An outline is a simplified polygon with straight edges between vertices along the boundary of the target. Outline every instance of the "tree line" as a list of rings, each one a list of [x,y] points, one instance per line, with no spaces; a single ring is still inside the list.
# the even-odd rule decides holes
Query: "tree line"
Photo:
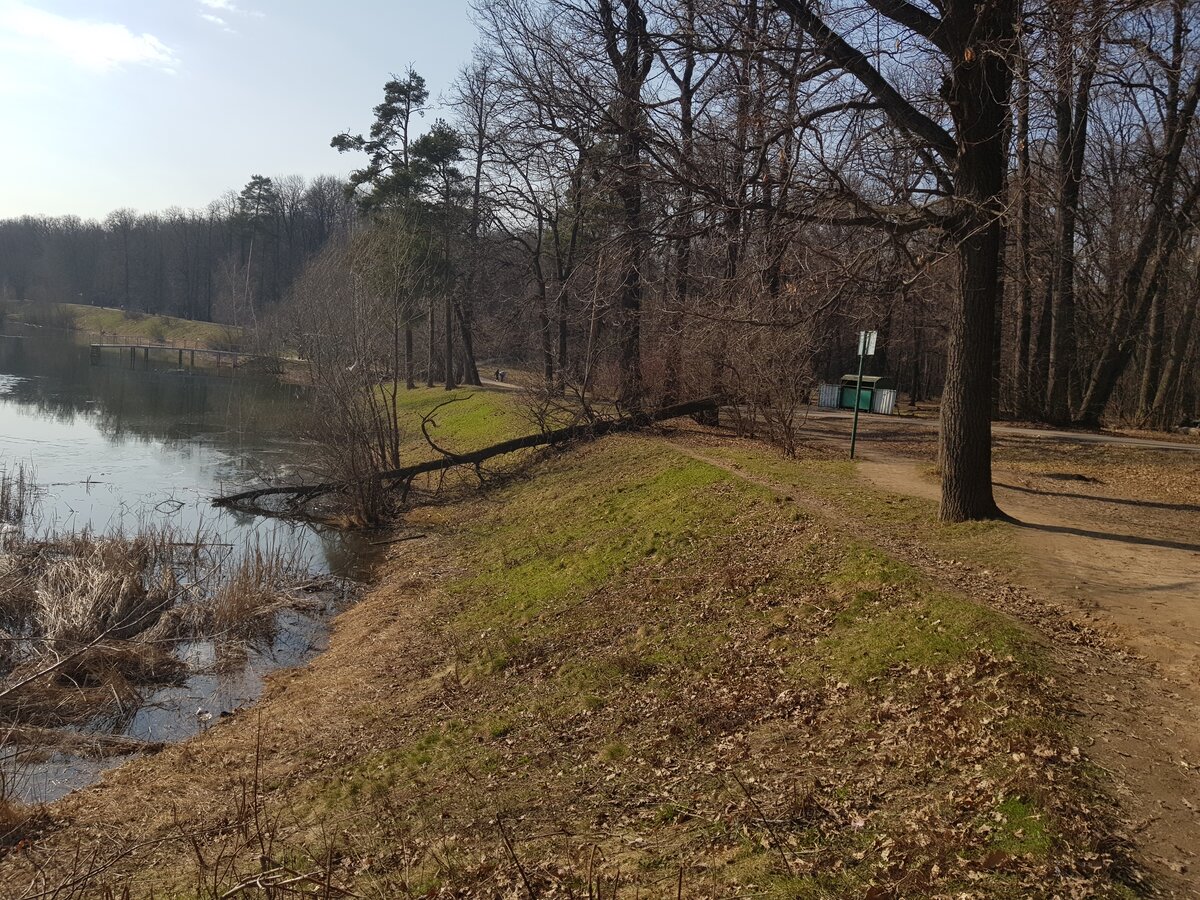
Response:
[[[346,198],[344,181],[327,175],[308,181],[296,175],[271,179],[256,174],[240,192],[230,191],[203,209],[169,209],[161,213],[140,213],[130,209],[117,209],[100,222],[72,216],[0,219],[0,299],[49,303],[80,303],[248,326],[257,321],[258,313],[281,301],[306,263],[335,236],[351,230],[357,218],[356,208]]]
[[[699,396],[722,395],[739,429],[765,432],[789,449],[816,382],[853,370],[856,330],[878,329],[882,351],[868,371],[893,375],[913,401],[940,394],[944,519],[992,516],[990,421],[1001,416],[1091,427],[1103,421],[1162,427],[1200,415],[1200,140],[1194,127],[1200,90],[1198,0],[490,0],[475,5],[483,40],[436,106],[419,72],[390,77],[364,132],[333,135],[331,144],[357,161],[343,195],[324,181],[320,193],[342,226],[318,228],[321,239],[288,244],[277,198],[251,184],[227,206],[209,263],[252,312],[270,306],[273,339],[299,350],[335,388],[327,412],[370,434],[352,468],[363,471],[396,463],[399,425],[385,394],[417,385],[478,383],[480,361],[495,358],[534,369],[547,398],[608,397],[626,414]],[[152,274],[135,293],[127,277],[155,253],[129,254],[122,226],[103,225],[105,296],[160,297]],[[180,288],[172,302],[178,311],[217,314]]]
[[[413,363],[448,386],[476,378],[476,350],[519,355],[535,367],[548,390],[582,397],[599,390],[629,412],[682,397],[721,393],[743,427],[764,429],[787,444],[815,381],[851,370],[857,329],[878,328],[884,353],[875,363],[915,399],[941,393],[943,515],[951,520],[995,514],[990,485],[990,421],[999,415],[1092,427],[1104,419],[1159,427],[1198,415],[1200,346],[1196,317],[1200,287],[1197,3],[1190,0],[585,0],[489,0],[474,9],[484,36],[426,135],[412,138],[412,122],[428,105],[424,81],[413,71],[389,81],[368,134],[338,134],[333,145],[365,161],[350,181],[369,234],[339,256],[339,278],[365,310],[375,303],[397,382],[413,383]]]

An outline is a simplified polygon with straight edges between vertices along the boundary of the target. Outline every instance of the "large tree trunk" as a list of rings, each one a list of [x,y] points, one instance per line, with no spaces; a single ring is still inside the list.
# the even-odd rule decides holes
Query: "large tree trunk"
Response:
[[[404,328],[405,364],[406,389],[415,389],[415,368],[414,335],[411,322],[406,320]]]
[[[432,294],[428,301],[428,310],[427,323],[428,327],[427,344],[427,359],[426,386],[432,388],[435,382],[436,334],[435,324],[436,314],[436,299]]]
[[[481,383],[475,356],[473,338],[473,304],[465,293],[461,298],[457,295],[453,298],[454,318],[458,325],[459,340],[458,345],[458,355],[462,365],[462,383],[479,387]],[[472,290],[468,284],[467,291]]]
[[[809,3],[798,0],[775,0],[810,36],[826,58],[858,79],[888,113],[894,123],[929,146],[932,152],[953,165],[955,222],[949,232],[958,245],[961,295],[951,317],[948,351],[948,368],[942,406],[941,451],[943,472],[941,518],[949,522],[998,516],[991,485],[991,411],[993,331],[1000,284],[999,262],[1007,155],[1004,138],[1009,115],[1010,61],[1015,41],[1017,0],[944,0],[941,20],[913,4],[868,0],[880,13],[921,35],[941,52],[947,71],[942,88],[956,129],[953,136],[913,105],[855,48],[830,29]]]
[[[456,387],[454,367],[454,324],[453,299],[448,291],[444,299],[444,321],[443,325],[444,335],[444,384],[446,390],[452,390]]]
[[[551,390],[554,384],[555,370],[552,336],[552,326],[547,303],[547,294],[545,281],[539,276],[537,282],[538,300],[539,329],[541,340],[541,350],[543,365],[543,378],[546,389]]]
[[[665,381],[662,402],[669,404],[677,401],[681,391],[682,347],[685,314],[690,298],[692,228],[693,224],[693,190],[690,180],[685,179],[681,187],[678,231],[681,233],[676,246],[676,263],[674,300],[675,308],[668,316],[665,355]],[[694,124],[693,101],[695,90],[693,83],[696,62],[692,39],[695,23],[695,0],[685,0],[686,20],[688,29],[682,71],[677,73],[672,69],[671,74],[679,90],[680,126],[680,159],[683,170],[688,173],[693,165],[694,147]]]
[[[992,517],[998,514],[992,491],[990,410],[991,406],[991,353],[997,286],[1000,234],[997,220],[961,237],[959,253],[959,294],[948,337],[946,382],[941,403],[941,450],[942,490],[940,519],[953,522]]]
[[[1146,343],[1146,353],[1139,390],[1137,420],[1143,426],[1149,425],[1155,411],[1155,401],[1162,371],[1165,321],[1165,297],[1163,291],[1159,291],[1154,298],[1149,316],[1149,324]]]
[[[597,0],[603,26],[607,53],[615,74],[619,95],[616,101],[617,152],[619,171],[617,191],[623,215],[621,281],[617,296],[616,325],[618,336],[619,383],[617,401],[622,410],[636,412],[642,408],[644,390],[641,357],[642,271],[646,254],[646,237],[643,220],[642,124],[642,92],[652,61],[646,17],[639,0],[621,0],[622,15],[615,15],[612,0]]]
[[[1179,417],[1179,408],[1183,399],[1179,386],[1183,369],[1200,305],[1200,297],[1193,295],[1192,301],[1187,308],[1182,321],[1175,333],[1170,352],[1163,363],[1156,392],[1151,406],[1154,416],[1151,423],[1163,427],[1167,427],[1173,424],[1172,419]]]
[[[1188,353],[1200,308],[1200,253],[1197,253],[1195,272],[1187,289],[1191,299],[1186,307],[1181,321],[1175,330],[1170,350],[1163,362],[1155,396],[1150,406],[1155,415],[1154,424],[1165,427],[1173,424],[1172,420],[1184,413],[1185,393],[1181,388],[1182,376],[1186,368]]]
[[[967,0],[947,4],[944,26],[954,64],[946,89],[956,127],[955,192],[961,219],[957,234],[960,274],[958,305],[951,318],[947,349],[947,374],[941,409],[941,449],[942,485],[940,519],[951,522],[994,517],[999,514],[993,495],[991,475],[991,439],[992,353],[996,306],[999,302],[1002,223],[1007,156],[1005,142],[1011,72],[1007,56],[1013,44],[1016,14],[1015,0],[1001,0],[981,7]]]

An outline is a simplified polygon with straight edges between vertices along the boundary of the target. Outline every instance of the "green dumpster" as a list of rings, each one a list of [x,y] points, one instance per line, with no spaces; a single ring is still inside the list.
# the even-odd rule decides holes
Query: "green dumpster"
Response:
[[[875,376],[863,375],[861,397],[859,401],[859,411],[868,413],[872,411],[876,391],[894,389],[894,384],[891,379],[885,376]],[[855,404],[855,397],[858,392],[858,377],[855,372],[842,377],[840,381],[839,400],[839,408],[853,411]]]
[[[856,387],[847,387],[843,386],[842,389],[840,407],[844,409],[853,409],[855,404],[855,397],[858,392]],[[864,378],[864,384],[859,401],[859,407],[860,411],[870,411],[872,404],[873,390],[866,386]]]

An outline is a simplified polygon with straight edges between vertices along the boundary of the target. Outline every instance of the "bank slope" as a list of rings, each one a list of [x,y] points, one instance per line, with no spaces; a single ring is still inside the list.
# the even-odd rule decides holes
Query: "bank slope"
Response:
[[[405,524],[412,539],[396,544],[374,593],[340,619],[330,651],[304,669],[275,679],[263,702],[186,745],[128,766],[50,811],[60,825],[38,841],[36,859],[64,862],[103,839],[107,867],[93,883],[130,885],[134,897],[173,889],[209,898],[258,880],[301,876],[368,896],[841,897],[1125,895],[1128,870],[1104,800],[1066,724],[1052,666],[1036,640],[1002,615],[931,583],[920,573],[766,487],[649,437],[625,437],[546,457],[520,475],[467,499],[413,510]],[[34,855],[9,854],[0,884],[28,875]]]

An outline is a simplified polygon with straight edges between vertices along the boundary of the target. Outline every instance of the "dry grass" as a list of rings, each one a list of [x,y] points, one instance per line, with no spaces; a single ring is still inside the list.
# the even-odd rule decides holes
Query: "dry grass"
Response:
[[[26,832],[26,827],[30,820],[29,811],[22,805],[0,798],[0,853],[20,843]]]
[[[215,587],[206,599],[209,633],[225,641],[263,642],[271,639],[274,628],[275,613],[283,608],[294,605],[294,599],[289,593],[290,588],[302,582],[306,577],[299,559],[274,546],[256,543],[222,573]]]
[[[78,534],[34,539],[15,533],[0,567],[0,726],[81,729],[119,734],[150,692],[161,685],[182,682],[191,673],[176,651],[183,640],[219,641],[228,657],[231,644],[272,641],[277,611],[295,602],[288,590],[306,577],[300,560],[272,542],[262,542],[238,556],[230,546],[183,540],[169,529],[151,529],[134,536]],[[37,732],[39,744],[53,739],[53,731]],[[27,489],[14,487],[8,496],[20,497]],[[58,742],[68,749],[69,733]]]
[[[102,637],[125,639],[141,633],[154,624],[171,600],[172,578],[164,577],[159,585],[147,589],[147,573],[154,570],[154,544],[148,540],[99,539],[80,543],[74,553],[51,561],[45,566],[34,590],[35,614],[42,638],[57,647],[68,648],[92,642]]]
[[[0,553],[4,552],[6,540],[20,529],[36,506],[38,490],[32,470],[23,463],[19,463],[12,472],[6,467],[0,468]]]

